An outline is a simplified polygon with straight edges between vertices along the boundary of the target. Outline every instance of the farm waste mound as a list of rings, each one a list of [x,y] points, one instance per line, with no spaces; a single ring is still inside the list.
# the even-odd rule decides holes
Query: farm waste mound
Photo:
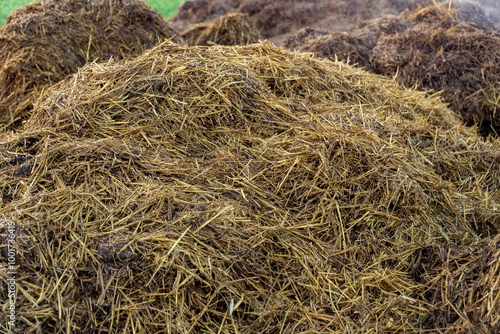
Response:
[[[118,59],[129,58],[140,54],[166,38],[170,38],[181,44],[182,40],[162,16],[141,0],[47,0],[32,3],[18,9],[8,16],[5,25],[0,28],[0,122],[3,128],[15,125],[28,118],[31,112],[33,102],[45,88],[64,79],[67,75],[75,72],[86,63],[94,60],[105,61],[110,58]]]
[[[194,26],[181,33],[181,35],[188,45],[196,45],[200,46],[205,45],[209,45],[213,43],[220,45],[246,45],[259,42],[262,38],[254,23],[248,17],[248,15],[240,14],[226,14],[213,23],[202,23]]]
[[[177,30],[182,31],[187,29],[196,24],[203,23],[210,23],[229,13],[237,13],[248,14],[250,18],[255,24],[264,38],[268,39],[274,43],[279,44],[292,35],[301,28],[308,27],[333,31],[345,31],[355,28],[357,21],[375,18],[383,14],[398,14],[409,8],[415,8],[419,5],[431,5],[433,0],[296,0],[292,1],[288,0],[259,1],[251,0],[194,0],[185,2],[179,9],[178,14],[169,21]]]
[[[329,33],[312,29],[300,31],[293,37],[284,42],[284,47],[302,51],[313,52],[319,57],[337,58],[355,64],[367,70],[390,77],[395,77],[402,84],[424,90],[442,91],[442,99],[469,125],[478,124],[482,136],[500,135],[500,98],[500,36],[488,20],[479,6],[470,4],[457,4],[449,9],[447,5],[425,7],[414,11],[407,11],[398,16],[387,16],[363,23],[355,30],[349,33],[343,32]]]
[[[498,284],[500,158],[499,141],[484,141],[461,123],[438,98],[399,87],[392,81],[342,63],[314,58],[311,54],[292,53],[269,45],[188,47],[166,41],[131,61],[89,64],[46,91],[22,131],[5,133],[0,138],[1,241],[4,253],[10,226],[17,237],[17,281],[20,291],[16,301],[18,330],[34,331],[189,332],[251,333],[276,331],[366,332],[375,328],[384,333],[436,329],[451,333],[465,327],[482,334],[499,327]],[[7,271],[0,270],[2,284],[7,284]],[[8,300],[5,289],[1,289],[2,300]]]

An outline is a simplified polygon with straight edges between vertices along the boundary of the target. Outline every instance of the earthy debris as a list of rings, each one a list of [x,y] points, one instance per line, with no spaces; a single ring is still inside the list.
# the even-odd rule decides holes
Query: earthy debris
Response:
[[[478,28],[478,24],[467,24],[457,18],[458,11],[454,10],[445,11],[441,8],[425,8],[417,12],[408,14],[408,19],[415,24],[404,32],[383,36],[372,50],[370,57],[375,73],[391,76],[397,75],[397,80],[407,86],[414,86],[420,89],[432,89],[436,91],[443,91],[443,100],[451,105],[449,106],[460,115],[468,125],[478,124],[483,135],[500,135],[500,116],[497,111],[500,107],[500,83],[500,36],[495,31]]]

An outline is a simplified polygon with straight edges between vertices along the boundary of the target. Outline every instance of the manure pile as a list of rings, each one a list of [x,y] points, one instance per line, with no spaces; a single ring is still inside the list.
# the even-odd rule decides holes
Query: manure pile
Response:
[[[220,45],[246,45],[259,42],[262,38],[259,31],[253,22],[248,17],[248,15],[240,14],[226,14],[214,23],[204,23],[198,24],[182,32],[181,35],[188,45],[209,45],[214,43]]]
[[[377,17],[383,14],[398,14],[409,8],[415,8],[419,5],[433,5],[433,0],[296,0],[292,1],[288,0],[259,1],[253,0],[192,0],[184,3],[179,9],[178,14],[169,21],[179,31],[186,30],[195,24],[212,22],[229,13],[238,13],[247,14],[260,31],[263,37],[275,43],[280,43],[301,28],[308,27],[323,29],[328,29],[332,31],[343,31],[354,28],[358,20],[366,20]],[[487,1],[498,1],[496,0],[483,0]]]
[[[441,332],[497,333],[500,325],[500,261],[500,141],[485,141],[463,125],[438,98],[402,88],[391,81],[350,66],[262,44],[236,47],[182,46],[166,41],[133,60],[89,64],[44,92],[34,106],[33,114],[21,131],[4,133],[0,138],[0,238],[5,244],[8,222],[15,222],[18,252],[17,330],[21,332],[202,333],[366,333]],[[7,273],[1,270],[0,280],[7,285]],[[6,289],[0,290],[1,300],[7,300]]]
[[[105,61],[110,58],[121,59],[136,56],[168,37],[182,44],[181,39],[162,16],[141,0],[45,0],[32,3],[16,10],[7,17],[5,25],[0,28],[0,121],[2,128],[17,126],[31,114],[32,104],[45,88],[63,79],[69,74],[77,72],[78,68],[94,60]]]
[[[500,136],[500,36],[491,23],[482,9],[476,5],[469,3],[453,5],[450,9],[447,4],[427,7],[405,12],[398,16],[386,16],[362,23],[353,32],[333,32],[311,29],[302,30],[284,42],[284,46],[290,49],[313,52],[318,56],[344,60],[370,71],[390,77],[395,77],[400,84],[424,90],[442,91],[442,99],[469,125],[478,124],[481,134],[486,137],[489,135]]]

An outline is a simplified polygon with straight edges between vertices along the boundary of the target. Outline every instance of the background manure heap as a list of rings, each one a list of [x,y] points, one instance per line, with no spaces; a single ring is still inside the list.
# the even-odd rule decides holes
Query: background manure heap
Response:
[[[275,43],[280,44],[288,37],[304,27],[310,27],[318,29],[327,29],[331,31],[347,31],[356,27],[357,20],[368,20],[384,14],[398,14],[409,8],[415,8],[419,5],[432,5],[434,0],[292,0],[279,0],[267,1],[245,0],[192,0],[184,3],[179,9],[178,13],[169,21],[176,29],[181,31],[200,23],[210,23],[227,14],[234,13],[247,14],[259,29],[263,37]],[[483,0],[487,1],[497,1],[495,0]]]
[[[86,63],[97,59],[104,61],[111,57],[117,59],[128,58],[139,54],[166,38],[171,38],[175,41],[182,42],[164,18],[141,0],[124,1],[120,0],[49,0],[30,4],[16,10],[7,19],[5,25],[0,28],[0,121],[4,128],[23,119],[27,119],[30,114],[33,102],[44,88],[60,81]]]
[[[280,44],[289,37],[293,36],[296,32],[302,28],[325,29],[332,32],[342,31],[348,32],[356,28],[357,22],[374,19],[387,14],[397,15],[408,9],[412,10],[420,7],[433,5],[443,1],[427,0],[292,0],[278,0],[268,1],[246,0],[191,0],[185,2],[179,9],[178,13],[169,22],[180,31],[185,30],[196,24],[203,23],[210,23],[227,14],[234,13],[248,14],[250,18],[256,25],[264,38],[268,39],[274,43]],[[496,29],[500,29],[500,14],[498,0],[478,0],[474,1],[462,0],[445,0],[446,6],[464,5],[468,6],[473,3],[481,6],[486,19],[490,21]]]
[[[132,61],[91,64],[47,90],[34,106],[33,115],[21,131],[0,136],[1,239],[6,240],[6,221],[15,221],[19,252],[18,330],[138,332],[202,332],[239,333],[320,331],[327,332],[366,332],[375,328],[384,333],[432,329],[453,332],[464,329],[487,334],[499,325],[498,285],[499,265],[499,142],[485,142],[466,127],[438,99],[425,97],[425,93],[405,90],[386,79],[339,62],[317,59],[307,54],[295,54],[264,44],[236,47],[185,47],[165,41]],[[1,270],[0,280],[6,284],[6,272]],[[0,300],[8,300],[2,288]]]
[[[442,98],[468,125],[479,124],[481,135],[500,135],[500,98],[500,36],[479,6],[470,3],[454,5],[450,10],[447,5],[425,7],[414,11],[407,11],[398,16],[387,16],[363,23],[354,32],[329,32],[311,29],[300,31],[293,37],[284,42],[284,46],[291,49],[313,52],[320,57],[338,58],[350,62],[375,73],[397,78],[399,82],[407,86],[425,90],[443,91]]]
[[[209,45],[213,43],[220,45],[246,45],[258,42],[261,37],[260,33],[257,29],[253,21],[249,20],[248,16],[243,14],[227,14],[213,23],[202,23],[194,26],[181,33],[181,35],[188,45]]]

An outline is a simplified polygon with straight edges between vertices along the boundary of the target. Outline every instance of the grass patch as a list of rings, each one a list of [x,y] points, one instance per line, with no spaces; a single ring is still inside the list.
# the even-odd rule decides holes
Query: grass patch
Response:
[[[171,0],[167,1],[163,0],[147,0],[146,2],[150,4],[153,8],[159,12],[168,19],[175,15],[179,6],[185,2],[185,0]],[[5,18],[15,9],[29,3],[34,2],[33,0],[7,0],[5,1],[1,1],[0,6],[0,25],[3,25],[5,22]]]
[[[146,2],[150,4],[154,9],[160,13],[166,18],[168,19],[175,15],[180,5],[181,5],[187,0],[167,0],[169,1],[161,0],[146,0]]]

